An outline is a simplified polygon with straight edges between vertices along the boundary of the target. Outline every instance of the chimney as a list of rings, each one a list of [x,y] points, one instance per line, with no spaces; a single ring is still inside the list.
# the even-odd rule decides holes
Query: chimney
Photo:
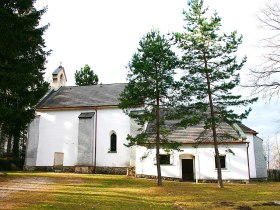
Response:
[[[60,65],[52,74],[52,76],[51,89],[56,90],[58,90],[61,86],[65,86],[65,85],[67,81],[66,75],[65,72],[64,67],[63,67]]]

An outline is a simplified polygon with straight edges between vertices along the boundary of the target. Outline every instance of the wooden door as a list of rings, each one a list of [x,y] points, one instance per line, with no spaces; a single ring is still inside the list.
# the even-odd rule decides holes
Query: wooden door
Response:
[[[194,174],[193,163],[193,159],[182,159],[182,180],[185,181],[193,181],[194,179]]]

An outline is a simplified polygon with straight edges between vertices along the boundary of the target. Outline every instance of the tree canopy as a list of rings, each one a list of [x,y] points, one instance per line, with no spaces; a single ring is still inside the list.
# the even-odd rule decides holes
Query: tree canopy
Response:
[[[13,139],[13,157],[19,157],[19,140],[22,132],[33,118],[35,113],[34,108],[35,106],[48,90],[48,84],[44,81],[43,76],[45,68],[46,57],[50,52],[45,50],[45,42],[42,36],[49,25],[39,27],[39,22],[46,9],[36,10],[34,6],[35,0],[5,0],[0,2],[0,102],[0,122],[2,135],[12,135]]]
[[[85,66],[78,71],[79,70],[76,70],[75,75],[75,84],[79,86],[95,85],[97,84],[99,79],[98,77],[90,67],[90,66],[86,64]]]
[[[166,137],[168,133],[168,129],[164,125],[164,118],[160,113],[160,111],[174,106],[174,95],[176,88],[176,83],[173,77],[175,73],[174,70],[178,65],[178,61],[175,53],[171,50],[171,46],[164,36],[157,31],[151,31],[144,36],[139,43],[139,47],[137,51],[133,56],[128,66],[129,70],[127,77],[128,83],[120,97],[120,107],[141,126],[139,134],[135,136],[129,135],[128,138],[128,146],[139,145],[149,145],[156,148],[156,154],[158,178],[158,185],[162,186],[161,175],[159,149],[161,148],[165,149],[178,148],[178,143],[169,141]],[[147,121],[151,125],[149,131],[145,133],[144,125]],[[137,109],[141,106],[140,110]]]
[[[182,88],[183,92],[181,97],[191,97],[191,103],[189,103],[186,109],[188,112],[189,116],[181,121],[186,126],[203,121],[205,129],[211,129],[213,136],[218,178],[220,187],[223,187],[218,145],[217,129],[222,122],[233,124],[248,116],[250,109],[240,114],[235,113],[233,107],[240,106],[246,106],[257,99],[246,100],[241,98],[241,95],[234,94],[234,89],[239,83],[239,73],[246,60],[246,56],[238,63],[236,55],[237,49],[242,40],[242,36],[238,37],[236,30],[228,35],[220,32],[221,18],[215,13],[210,17],[207,12],[208,9],[203,7],[204,0],[189,0],[189,11],[184,11],[185,29],[184,33],[175,33],[177,43],[183,54],[182,58],[181,67],[184,71],[184,75],[181,79],[183,83]]]

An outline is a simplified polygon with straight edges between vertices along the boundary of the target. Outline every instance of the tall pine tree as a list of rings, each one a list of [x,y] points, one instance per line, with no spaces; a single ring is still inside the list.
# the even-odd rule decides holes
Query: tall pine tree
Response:
[[[183,53],[181,66],[184,71],[184,75],[182,78],[183,84],[183,90],[192,96],[192,102],[189,106],[196,109],[191,113],[192,117],[189,116],[182,122],[191,124],[193,120],[203,122],[205,128],[212,131],[215,154],[215,161],[217,168],[217,174],[219,187],[223,188],[219,151],[218,149],[219,139],[217,136],[217,128],[223,121],[231,124],[235,123],[246,117],[249,113],[250,109],[241,114],[236,114],[232,108],[238,106],[246,106],[257,99],[243,100],[240,95],[234,95],[233,90],[239,83],[239,72],[247,59],[244,57],[239,64],[236,57],[237,49],[243,38],[237,36],[236,30],[228,35],[220,33],[221,19],[215,12],[213,16],[209,17],[207,13],[208,8],[203,9],[203,0],[189,0],[189,10],[183,12],[186,23],[185,27],[185,32],[175,34],[176,39],[179,47]]]
[[[44,81],[43,76],[45,68],[46,56],[50,53],[45,48],[45,43],[43,35],[48,26],[39,27],[39,22],[46,9],[38,10],[34,7],[36,0],[2,0],[0,3],[0,99],[1,103],[0,108],[0,123],[5,125],[6,133],[13,135],[13,157],[19,157],[19,143],[22,132],[35,115],[34,107],[44,95],[48,89],[48,84]]]
[[[157,31],[151,31],[144,36],[140,42],[138,50],[133,56],[131,61],[129,64],[129,72],[127,76],[128,83],[121,95],[120,100],[120,107],[132,118],[136,120],[142,129],[144,128],[144,124],[148,122],[151,126],[148,132],[143,130],[137,136],[128,136],[128,146],[139,145],[144,145],[154,147],[156,148],[156,161],[158,177],[158,186],[162,185],[161,171],[160,166],[160,148],[165,149],[178,149],[179,144],[175,142],[170,142],[166,137],[169,131],[164,125],[164,116],[160,113],[164,110],[173,107],[174,92],[176,88],[176,84],[173,78],[174,70],[177,66],[178,62],[176,56],[167,40]],[[133,109],[140,107],[141,111],[133,112]]]

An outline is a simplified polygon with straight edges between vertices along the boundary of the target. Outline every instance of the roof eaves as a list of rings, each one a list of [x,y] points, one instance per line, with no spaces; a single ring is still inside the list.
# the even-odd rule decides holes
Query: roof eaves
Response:
[[[52,89],[37,103],[37,104],[35,108],[36,108],[36,109],[46,101],[55,91]]]
[[[41,107],[37,108],[37,111],[44,111],[48,110],[52,111],[57,110],[73,110],[90,109],[103,109],[114,108],[118,108],[118,105],[100,105],[96,106],[65,106],[49,107]]]
[[[78,117],[79,118],[88,118],[86,119],[92,118],[95,114],[95,112],[85,112],[81,113]]]
[[[210,141],[205,142],[201,142],[189,141],[185,141],[183,142],[179,142],[180,144],[185,145],[212,145],[215,143]],[[227,142],[219,142],[218,145],[222,145],[235,144],[248,144],[251,142],[241,141],[231,141]],[[145,145],[153,145],[156,143],[144,143],[146,144],[142,144]]]

